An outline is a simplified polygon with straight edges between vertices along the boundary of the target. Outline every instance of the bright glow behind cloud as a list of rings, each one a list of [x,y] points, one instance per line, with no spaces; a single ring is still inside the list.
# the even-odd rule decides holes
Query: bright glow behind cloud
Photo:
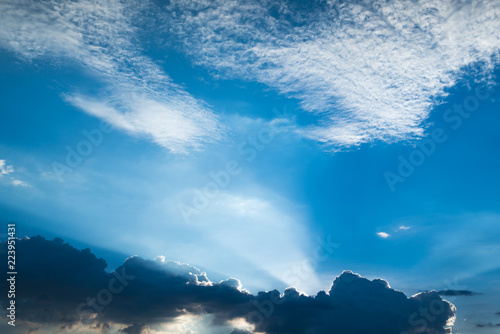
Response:
[[[309,256],[313,256],[312,251],[316,245],[310,245],[309,232],[298,213],[292,213],[297,205],[277,198],[264,190],[260,189],[261,195],[249,197],[241,194],[224,192],[210,201],[210,204],[197,215],[190,217],[189,225],[194,227],[211,244],[210,249],[204,250],[205,256],[218,249],[222,252],[230,251],[227,256],[232,257],[231,266],[232,274],[244,281],[257,281],[258,277],[247,277],[237,260],[239,256],[276,279],[289,285],[293,285],[302,291],[312,293],[321,287],[314,268],[306,260]],[[212,269],[218,269],[217,258],[208,255],[206,259],[197,259]],[[301,270],[299,274],[289,272],[294,269],[300,265]]]
[[[400,1],[364,1],[340,3],[336,0],[316,4],[317,8],[308,12],[291,2],[275,3],[264,1],[219,0],[215,1],[198,0],[189,2],[174,0],[167,10],[172,29],[176,30],[185,43],[185,50],[200,64],[224,71],[231,76],[237,76],[262,82],[289,96],[300,99],[303,109],[321,114],[323,123],[304,132],[305,136],[340,147],[354,145],[375,140],[393,141],[421,137],[425,127],[424,121],[435,103],[433,98],[445,95],[445,89],[455,84],[463,67],[482,61],[486,74],[491,70],[500,46],[500,3],[495,1],[467,2],[446,0]]]

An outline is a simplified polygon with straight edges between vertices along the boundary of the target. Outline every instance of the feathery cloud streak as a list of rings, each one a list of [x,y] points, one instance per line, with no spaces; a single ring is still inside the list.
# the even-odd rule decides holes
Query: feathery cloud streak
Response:
[[[166,25],[180,36],[186,53],[190,54],[196,62],[229,75],[262,82],[288,96],[299,99],[304,109],[322,115],[322,124],[307,129],[303,135],[332,145],[334,149],[376,140],[393,141],[417,138],[424,134],[425,121],[438,98],[446,95],[445,89],[456,83],[464,67],[481,64],[482,75],[490,73],[498,58],[500,43],[500,3],[489,1],[466,2],[449,0],[395,1],[384,0],[343,2],[335,1],[308,2],[307,6],[295,1],[283,1],[197,0],[191,1],[173,0],[165,7]]]
[[[132,21],[133,15],[143,10],[141,3],[131,3],[114,0],[96,1],[91,0],[71,1],[9,1],[1,0],[0,5],[0,46],[13,52],[25,60],[31,60],[42,57],[58,61],[62,58],[79,63],[106,84],[104,91],[97,96],[89,97],[76,92],[65,95],[66,100],[86,112],[107,121],[117,128],[133,135],[145,136],[154,142],[174,152],[183,153],[190,149],[198,149],[204,142],[219,139],[221,129],[217,119],[204,103],[196,99],[176,84],[149,58],[142,55],[138,41],[134,39],[136,30]]]

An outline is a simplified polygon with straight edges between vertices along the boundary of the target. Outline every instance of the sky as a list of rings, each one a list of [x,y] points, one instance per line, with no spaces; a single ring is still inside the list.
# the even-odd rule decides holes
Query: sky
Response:
[[[7,224],[15,221],[18,240],[19,286],[17,327],[1,322],[0,327],[8,333],[216,333],[419,333],[450,333],[497,333],[500,325],[500,196],[499,115],[500,1],[403,0],[321,1],[214,0],[129,0],[21,1],[0,0],[0,201],[1,241],[7,241]],[[98,310],[75,311],[86,296],[97,296],[107,286],[115,300]],[[118,294],[108,284],[125,270],[133,273]],[[418,313],[420,308],[438,311],[426,317]],[[7,242],[1,244],[0,253],[6,255]]]

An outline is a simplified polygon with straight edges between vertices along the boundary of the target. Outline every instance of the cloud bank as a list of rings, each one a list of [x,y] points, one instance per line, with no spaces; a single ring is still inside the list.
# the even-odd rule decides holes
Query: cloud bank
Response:
[[[304,109],[321,115],[322,125],[306,129],[305,136],[333,145],[333,149],[379,140],[390,142],[421,137],[424,133],[426,120],[432,108],[440,98],[446,95],[446,89],[457,83],[463,69],[481,64],[483,75],[490,73],[497,61],[500,44],[500,3],[495,1],[411,0],[308,1],[224,0],[209,1],[205,0],[172,0],[164,9],[165,23],[170,31],[175,31],[186,52],[198,63],[232,77],[238,77],[263,83],[290,97],[297,98]]]
[[[51,326],[63,332],[84,326],[91,332],[109,332],[118,325],[123,333],[153,333],[159,324],[172,323],[186,316],[211,315],[211,327],[240,323],[246,324],[247,328],[234,328],[221,333],[369,333],[399,334],[404,333],[450,333],[446,326],[454,320],[455,306],[443,300],[436,292],[425,292],[408,298],[401,292],[391,289],[386,281],[378,279],[371,281],[347,271],[335,279],[329,292],[319,291],[316,296],[303,295],[293,288],[287,288],[282,295],[276,290],[254,295],[243,289],[239,280],[232,278],[217,283],[209,280],[205,273],[189,265],[165,260],[161,256],[152,261],[135,256],[128,259],[112,273],[105,272],[106,262],[94,256],[89,249],[79,250],[57,238],[51,241],[38,236],[17,241],[18,274],[16,285],[16,301],[18,325],[32,326],[36,325]],[[0,254],[6,257],[7,245],[5,241],[0,246]],[[2,296],[0,302],[4,311],[7,301],[6,296]]]
[[[111,124],[115,127],[130,134],[145,137],[162,146],[176,153],[183,153],[190,149],[197,149],[205,142],[216,140],[220,137],[221,128],[216,117],[203,102],[196,99],[175,83],[149,58],[143,55],[136,36],[137,29],[134,25],[134,16],[144,10],[142,4],[115,0],[95,1],[91,0],[69,1],[18,1],[0,0],[0,47],[11,51],[25,60],[46,59],[60,67],[61,60],[77,63],[105,84],[98,94],[88,95],[76,92],[66,94],[65,99],[78,108]]]

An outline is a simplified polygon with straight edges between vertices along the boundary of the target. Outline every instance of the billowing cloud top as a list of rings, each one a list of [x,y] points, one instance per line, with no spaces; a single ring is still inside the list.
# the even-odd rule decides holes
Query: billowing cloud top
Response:
[[[49,241],[39,236],[17,241],[18,273],[16,287],[17,322],[25,326],[41,325],[57,327],[68,330],[86,325],[89,331],[105,331],[120,325],[122,333],[141,333],[152,332],[155,325],[173,322],[186,315],[211,315],[213,327],[240,319],[252,328],[234,328],[233,333],[381,333],[389,334],[414,333],[447,333],[446,325],[453,321],[455,309],[453,305],[441,299],[437,292],[426,292],[408,298],[401,292],[391,289],[386,281],[378,279],[371,281],[347,271],[335,279],[329,292],[320,291],[316,296],[303,295],[293,288],[287,288],[282,296],[278,291],[262,292],[254,295],[243,289],[237,279],[232,278],[216,283],[211,281],[195,267],[158,258],[153,261],[134,256],[128,259],[112,273],[107,273],[105,261],[94,256],[89,249],[78,250],[59,239]],[[5,241],[0,248],[0,255],[6,256],[8,245]],[[3,294],[0,300],[4,313],[8,299]]]

